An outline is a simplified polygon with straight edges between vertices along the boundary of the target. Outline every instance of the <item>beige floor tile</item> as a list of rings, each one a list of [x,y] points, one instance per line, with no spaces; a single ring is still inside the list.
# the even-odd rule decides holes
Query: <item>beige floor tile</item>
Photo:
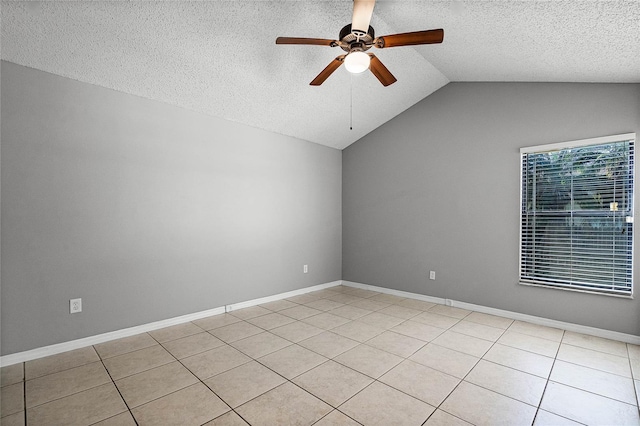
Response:
[[[420,425],[431,415],[435,408],[419,400],[379,382],[375,382],[339,407],[341,411],[364,425],[380,426],[397,425]]]
[[[632,377],[628,358],[609,354],[601,352],[569,345],[562,343],[556,359],[588,367],[630,378]]]
[[[18,363],[13,365],[2,367],[0,369],[0,386],[2,387],[13,384],[21,382],[24,380],[24,363]]]
[[[260,396],[237,408],[236,411],[253,426],[294,425],[311,425],[331,411],[332,407],[291,383],[288,382]]]
[[[24,386],[22,382],[2,387],[0,391],[0,409],[1,411],[0,416],[5,417],[9,415],[24,411]]]
[[[203,380],[251,361],[251,359],[233,347],[226,345],[183,359],[180,361],[194,374],[200,379]]]
[[[360,301],[351,303],[350,305],[363,309],[372,311],[376,311],[384,308],[392,304],[390,303],[373,300],[369,299],[364,299]]]
[[[327,360],[327,358],[300,346],[296,345],[292,345],[258,359],[258,361],[269,368],[288,379],[292,379],[297,376],[319,365]]]
[[[471,424],[450,414],[438,409],[432,414],[424,425],[427,426],[471,426]]]
[[[175,358],[180,359],[200,353],[225,345],[224,342],[207,332],[203,332],[197,334],[163,343],[164,348],[174,356]]]
[[[406,298],[394,295],[381,293],[368,298],[368,300],[377,301],[385,303],[393,304],[397,303],[406,299]]]
[[[366,344],[404,358],[409,357],[425,345],[424,341],[390,331],[385,331],[385,332],[377,336],[366,342]]]
[[[465,316],[465,321],[469,321],[493,327],[498,328],[504,329],[508,329],[510,325],[515,321],[508,318],[487,314],[478,312],[473,312],[466,317]]]
[[[327,297],[326,299],[340,303],[345,304],[356,302],[362,300],[362,298],[352,295],[345,293],[335,293],[337,294]]]
[[[360,308],[350,305],[346,305],[329,311],[329,313],[340,316],[347,319],[354,320],[364,316],[373,312],[373,311],[368,310]]]
[[[456,318],[455,318],[430,312],[424,312],[412,318],[412,321],[418,322],[424,324],[429,325],[440,328],[447,329],[451,327],[461,320]]]
[[[431,341],[443,333],[445,330],[441,328],[435,327],[410,320],[408,320],[390,330],[392,331],[427,342]]]
[[[437,305],[434,303],[421,300],[413,299],[407,299],[403,300],[396,303],[397,306],[408,307],[406,308],[416,309],[422,311],[426,311]]]
[[[325,312],[318,315],[313,316],[303,319],[302,322],[306,323],[325,330],[329,330],[342,325],[350,322],[350,320],[340,316],[335,315]]]
[[[43,404],[50,401],[111,382],[110,378],[102,363],[100,361],[69,369],[56,373],[26,381],[26,404],[28,408]]]
[[[278,300],[259,305],[259,306],[269,310],[272,311],[277,312],[282,310],[299,306],[298,304],[291,302],[287,300],[281,299],[282,300]]]
[[[508,367],[544,378],[548,378],[554,362],[553,358],[548,357],[497,343],[482,357],[489,361]]]
[[[92,346],[88,347],[82,348],[29,361],[25,362],[25,376],[27,380],[62,371],[101,360]]]
[[[323,332],[307,339],[301,341],[297,344],[328,358],[332,358],[360,344],[359,342],[331,332],[329,331],[323,331]]]
[[[564,330],[521,321],[514,321],[512,325],[509,327],[509,331],[511,331],[536,337],[543,338],[548,340],[552,340],[556,342],[561,342],[564,332]]]
[[[160,426],[187,426],[191,425],[198,426],[229,411],[229,407],[209,389],[201,383],[198,383],[131,410],[139,426],[155,425]]]
[[[240,319],[245,320],[272,313],[272,311],[259,306],[250,306],[252,307],[243,308],[231,311],[230,314]]]
[[[360,342],[364,342],[380,334],[386,330],[378,327],[375,327],[359,321],[353,321],[331,330],[333,332],[353,340]]]
[[[556,360],[550,378],[550,380],[620,401],[630,404],[636,404],[637,402],[633,381],[632,379],[574,364],[568,363],[560,360]]]
[[[125,412],[96,423],[91,426],[137,426],[135,421],[129,411]]]
[[[602,338],[569,331],[565,331],[562,342],[568,344],[589,349],[624,357],[628,357],[627,347],[625,343],[621,342]]]
[[[494,342],[504,333],[504,329],[489,326],[465,320],[462,320],[450,328],[451,331]]]
[[[326,299],[318,299],[304,304],[306,306],[313,309],[324,311],[328,311],[345,305],[344,303],[336,302],[332,300]]]
[[[635,388],[636,392],[637,404],[640,408],[640,380],[634,380]]]
[[[127,337],[95,345],[94,347],[101,359],[104,359],[152,346],[157,345],[158,342],[146,333],[136,335]]]
[[[498,343],[535,353],[549,357],[555,357],[559,346],[559,342],[511,331],[511,327],[498,339]]]
[[[428,310],[429,312],[438,314],[448,316],[459,319],[463,319],[472,312],[464,309],[456,308],[450,306],[440,305],[436,305]]]
[[[542,410],[538,410],[534,423],[534,426],[578,426],[582,425],[582,424],[546,411]]]
[[[536,408],[486,389],[463,381],[444,402],[439,408],[451,414],[475,425],[494,425],[498,424],[509,425],[532,425],[536,412]]]
[[[640,379],[640,359],[635,358],[631,358],[629,359],[631,367],[632,375],[634,379]]]
[[[272,313],[249,319],[246,321],[265,330],[269,330],[278,327],[294,322],[295,320],[287,316],[279,314],[280,313]]]
[[[628,354],[629,358],[632,359],[640,359],[640,345],[627,344]]]
[[[550,381],[545,392],[540,408],[553,413],[584,424],[605,425],[640,425],[640,419],[637,406],[624,403]]]
[[[112,379],[116,380],[175,361],[175,358],[160,345],[157,345],[147,348],[106,359],[104,363]]]
[[[358,319],[357,321],[365,323],[372,326],[384,329],[390,329],[400,324],[405,321],[403,319],[382,313],[382,311],[376,311],[369,314]]]
[[[206,423],[202,426],[249,426],[239,415],[232,411],[231,411],[211,421]]]
[[[428,344],[413,355],[409,359],[426,366],[430,367],[458,378],[464,378],[468,373],[476,364],[479,360],[479,358],[460,352],[433,344]]]
[[[309,293],[310,295],[317,296],[317,298],[321,299],[325,299],[330,297],[336,295],[343,293],[332,288],[328,288],[320,290],[319,290]]]
[[[334,358],[334,360],[344,365],[369,376],[376,379],[401,362],[403,358],[381,350],[362,344]]]
[[[197,334],[203,332],[204,330],[193,323],[189,322],[151,331],[148,334],[150,335],[160,343],[162,343]]]
[[[364,289],[350,287],[346,287],[345,293],[351,294],[362,298],[369,298],[376,295],[380,294],[381,293],[375,291]]]
[[[448,330],[443,333],[433,340],[434,344],[445,347],[477,357],[482,357],[490,348],[493,344],[492,342],[463,334],[458,333]]]
[[[323,332],[323,329],[314,326],[300,321],[297,321],[290,324],[270,330],[270,332],[287,340],[296,343],[305,339],[307,339]]]
[[[197,378],[178,362],[175,362],[162,366],[115,381],[117,387],[130,408],[136,407],[191,385],[197,383]]]
[[[286,379],[255,361],[252,361],[218,375],[206,380],[205,383],[230,406],[233,408],[237,407],[258,396],[286,382]]]
[[[313,316],[324,312],[316,309],[313,309],[303,305],[300,305],[295,307],[286,309],[278,312],[283,315],[285,315],[294,319],[299,320]]]
[[[412,318],[423,312],[423,311],[417,309],[413,309],[408,307],[396,305],[391,305],[389,306],[377,311],[381,313],[399,318],[403,320],[407,320]]]
[[[244,321],[239,322],[211,330],[208,331],[210,333],[224,342],[229,343],[249,337],[256,334],[262,333],[264,330],[254,325]]]
[[[193,321],[192,322],[196,325],[205,330],[210,330],[232,324],[242,320],[230,314],[225,313],[208,317]]]
[[[465,378],[466,381],[509,397],[537,407],[539,404],[547,382],[547,380],[524,372],[483,360],[480,360],[470,373]]]
[[[360,423],[359,423],[337,410],[335,410],[330,413],[313,425],[316,426],[360,426]]]
[[[328,361],[301,375],[294,379],[293,382],[330,405],[337,407],[357,393],[373,382],[374,380],[354,370],[333,361]]]
[[[438,406],[453,390],[460,383],[460,379],[409,360],[405,360],[378,379],[381,382],[434,406]]]
[[[24,426],[25,424],[25,414],[24,412],[21,412],[3,417],[0,420],[0,426]]]
[[[54,425],[81,426],[93,424],[127,411],[126,405],[112,382],[50,402],[27,410],[27,422],[29,426],[50,426]]]
[[[269,332],[264,332],[232,343],[230,345],[252,358],[258,358],[286,347],[293,343]]]

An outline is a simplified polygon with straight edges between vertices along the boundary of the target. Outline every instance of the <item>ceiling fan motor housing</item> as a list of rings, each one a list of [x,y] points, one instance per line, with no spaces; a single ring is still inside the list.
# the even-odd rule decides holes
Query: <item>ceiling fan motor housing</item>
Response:
[[[365,34],[357,30],[354,33],[351,29],[352,25],[348,24],[340,30],[339,40],[343,42],[340,46],[344,51],[349,52],[355,49],[365,51],[371,48],[371,47],[375,38],[375,32],[373,27],[369,26],[367,33]]]

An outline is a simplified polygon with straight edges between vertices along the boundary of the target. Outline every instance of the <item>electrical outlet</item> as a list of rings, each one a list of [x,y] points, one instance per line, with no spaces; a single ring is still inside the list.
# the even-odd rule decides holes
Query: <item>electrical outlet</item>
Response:
[[[436,275],[435,271],[430,271],[429,275],[429,279],[431,280],[435,280],[436,279]]]
[[[81,297],[76,299],[70,299],[70,314],[82,312],[82,301]]]
[[[308,265],[303,265],[303,273],[306,273],[304,274],[308,273]]]
[[[452,306],[452,300],[450,299],[445,299],[445,305],[448,306]]]

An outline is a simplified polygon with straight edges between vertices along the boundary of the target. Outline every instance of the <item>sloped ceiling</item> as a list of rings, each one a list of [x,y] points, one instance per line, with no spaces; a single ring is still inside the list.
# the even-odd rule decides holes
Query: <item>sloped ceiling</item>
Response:
[[[371,23],[378,35],[444,27],[445,37],[442,45],[390,48],[375,52],[399,81],[385,88],[369,73],[353,76],[341,68],[318,88],[308,84],[341,50],[331,47],[275,45],[276,36],[337,38],[339,30],[351,20],[352,1],[335,1],[107,1],[2,2],[1,17],[2,30],[1,59],[92,84],[156,100],[282,134],[341,149],[365,135],[451,81],[640,82],[640,1],[393,1],[378,0]]]

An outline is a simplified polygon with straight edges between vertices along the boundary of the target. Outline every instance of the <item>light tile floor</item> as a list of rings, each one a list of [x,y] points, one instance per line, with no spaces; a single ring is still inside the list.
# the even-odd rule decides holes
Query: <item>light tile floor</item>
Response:
[[[282,300],[7,367],[1,369],[1,426],[20,425],[232,425],[472,425],[639,425],[640,347],[580,334],[361,289],[339,286]]]

